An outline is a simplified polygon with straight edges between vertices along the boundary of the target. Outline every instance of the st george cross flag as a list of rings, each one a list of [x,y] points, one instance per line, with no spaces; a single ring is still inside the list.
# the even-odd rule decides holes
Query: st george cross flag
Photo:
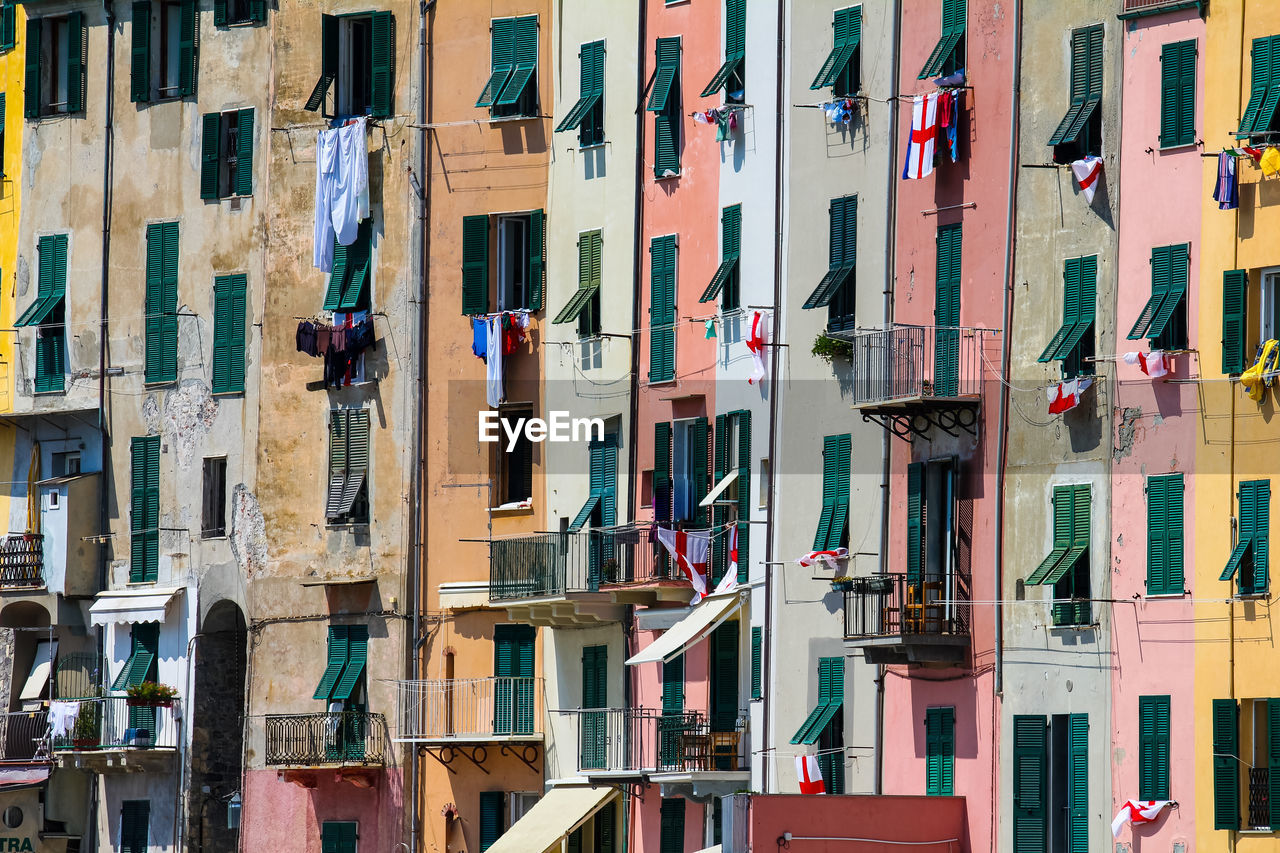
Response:
[[[938,120],[937,113],[939,94],[938,92],[913,97],[912,118],[909,134],[903,176],[903,180],[924,178],[932,173]]]
[[[1159,350],[1154,350],[1148,353],[1130,352],[1123,354],[1123,359],[1127,364],[1139,366],[1143,373],[1152,378],[1164,377],[1168,372],[1168,358],[1164,352]]]
[[[817,758],[813,755],[797,755],[795,760],[797,776],[801,794],[826,794],[825,788]]]
[[[765,356],[765,350],[768,340],[770,320],[770,315],[766,312],[756,311],[753,315],[750,334],[746,342],[747,346],[751,353],[754,363],[754,371],[748,379],[749,385],[763,379],[766,373]]]
[[[1074,408],[1079,404],[1081,396],[1091,385],[1093,380],[1089,379],[1072,379],[1047,388],[1050,414],[1061,414]]]
[[[729,564],[724,576],[714,591],[720,593],[730,592],[737,588],[738,560],[738,525],[732,524],[726,534],[726,540]]]
[[[798,564],[805,567],[811,567],[820,561],[824,562],[829,568],[834,570],[838,568],[837,561],[848,558],[848,550],[842,547],[832,550],[812,551],[797,559]]]
[[[1103,163],[1102,158],[1095,156],[1086,156],[1085,158],[1072,162],[1071,167],[1074,176],[1087,203],[1091,204],[1094,198],[1098,181],[1100,180]]]
[[[709,531],[684,532],[660,527],[656,530],[658,539],[670,554],[695,590],[695,594],[691,604],[697,604],[707,593],[707,567],[710,538]]]
[[[1124,803],[1112,823],[1113,837],[1118,838],[1125,823],[1128,822],[1135,826],[1149,823],[1157,819],[1162,810],[1172,802],[1170,801],[1139,801],[1129,800]]]

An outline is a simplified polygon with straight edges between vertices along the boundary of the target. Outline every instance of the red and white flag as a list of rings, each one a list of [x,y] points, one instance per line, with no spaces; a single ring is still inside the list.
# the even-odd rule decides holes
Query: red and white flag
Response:
[[[825,788],[817,758],[813,755],[797,755],[796,760],[796,771],[801,794],[826,794]]]
[[[939,92],[921,95],[913,97],[912,115],[903,174],[903,180],[925,178],[933,172],[935,142],[938,131],[938,115]]]
[[[833,550],[812,551],[795,560],[800,565],[806,567],[812,567],[820,561],[825,563],[829,568],[834,570],[838,568],[837,561],[847,559],[848,553],[846,548],[841,547]]]
[[[1103,162],[1100,157],[1088,156],[1082,159],[1072,162],[1071,167],[1074,176],[1087,203],[1091,204],[1094,198],[1098,182],[1101,177]]]
[[[1153,378],[1163,377],[1169,372],[1168,357],[1163,351],[1155,350],[1148,353],[1130,352],[1123,354],[1123,359],[1127,364],[1139,366],[1143,373]]]
[[[768,341],[769,329],[771,317],[767,312],[756,311],[753,315],[750,335],[745,342],[753,358],[755,367],[753,373],[748,379],[749,385],[763,379],[766,373],[765,351]]]
[[[1079,403],[1082,395],[1092,384],[1093,379],[1074,379],[1051,386],[1047,389],[1049,404],[1048,410],[1050,414],[1060,414],[1075,408]]]
[[[1113,837],[1118,838],[1123,827],[1126,822],[1136,826],[1152,822],[1156,820],[1163,809],[1171,804],[1171,801],[1140,801],[1128,800],[1120,809],[1111,825]]]
[[[657,531],[657,538],[671,555],[696,592],[691,604],[697,604],[707,594],[707,567],[710,538],[709,531],[685,532],[659,527]]]
[[[737,588],[738,560],[738,526],[734,523],[726,533],[726,541],[729,565],[723,577],[714,591],[717,594],[731,592]]]

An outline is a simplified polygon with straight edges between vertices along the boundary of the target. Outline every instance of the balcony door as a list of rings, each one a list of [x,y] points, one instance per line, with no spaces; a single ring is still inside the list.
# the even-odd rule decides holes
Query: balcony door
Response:
[[[602,770],[607,768],[609,756],[607,714],[604,710],[596,711],[591,710],[607,708],[607,645],[596,645],[583,647],[582,664],[582,680],[580,765],[583,770]],[[616,761],[621,756],[613,756]]]
[[[536,630],[532,625],[506,624],[495,626],[494,642],[495,646],[494,734],[531,735],[534,730],[534,644]]]
[[[955,456],[908,465],[908,543],[906,599],[904,613],[910,633],[940,633],[954,617],[956,532],[956,484],[958,460]]]
[[[939,227],[937,234],[935,325],[934,395],[942,397],[957,396],[959,389],[959,338],[961,274],[961,225],[956,224]]]

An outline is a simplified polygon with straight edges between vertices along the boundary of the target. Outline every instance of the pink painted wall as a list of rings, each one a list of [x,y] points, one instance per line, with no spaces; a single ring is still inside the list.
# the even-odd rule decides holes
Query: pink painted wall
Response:
[[[1112,743],[1113,814],[1124,800],[1139,797],[1138,703],[1141,695],[1171,695],[1170,796],[1181,804],[1150,829],[1124,830],[1120,840],[1166,850],[1177,840],[1191,843],[1194,817],[1194,723],[1193,668],[1188,663],[1194,635],[1193,606],[1187,598],[1146,598],[1147,533],[1145,478],[1150,475],[1184,471],[1184,551],[1186,586],[1190,590],[1194,550],[1194,465],[1200,409],[1197,386],[1152,382],[1135,367],[1117,364],[1115,385],[1117,422],[1113,475],[1113,529],[1120,532],[1113,541],[1112,598],[1124,601],[1140,596],[1133,606],[1115,606],[1112,624],[1114,649]],[[1118,331],[1125,334],[1139,316],[1150,294],[1150,248],[1186,242],[1191,246],[1188,316],[1191,347],[1197,343],[1201,198],[1202,162],[1198,146],[1159,151],[1162,45],[1172,42],[1197,39],[1200,54],[1197,81],[1203,80],[1204,22],[1193,10],[1130,21],[1123,30],[1124,63],[1120,192],[1140,203],[1120,206],[1119,248]],[[1173,356],[1171,379],[1199,374],[1195,355]],[[1148,350],[1147,341],[1120,341],[1121,350]],[[1217,359],[1216,342],[1201,341],[1205,358]],[[1202,103],[1197,101],[1197,139],[1204,135]]]
[[[966,853],[971,850],[989,850],[967,844],[965,801],[961,797],[854,796],[753,795],[750,800],[749,833],[752,849],[756,851],[774,850],[778,838],[786,831],[797,837],[859,838],[898,843],[911,842],[909,849],[923,853]],[[791,849],[808,853],[846,853],[850,851],[879,849],[871,844],[856,844],[847,840],[809,841],[792,840]],[[886,844],[883,849],[904,849]],[[949,843],[947,839],[960,839],[959,844]]]
[[[399,768],[388,770],[379,777],[377,785],[367,789],[334,780],[331,775],[318,770],[319,784],[312,790],[278,780],[275,768],[246,772],[241,834],[243,849],[270,850],[282,853],[310,853],[321,849],[321,824],[325,821],[358,821],[360,851],[391,850],[402,838],[402,819],[404,812],[403,779]]]
[[[962,94],[959,113],[959,162],[941,162],[928,178],[898,182],[894,322],[934,326],[937,227],[962,224],[960,326],[993,329],[1003,328],[1003,284],[1008,212],[1011,102],[1010,69],[1014,20],[993,0],[970,0],[968,5],[966,73],[969,89]],[[887,727],[885,738],[884,792],[893,795],[920,795],[926,791],[924,720],[929,706],[955,706],[954,793],[967,801],[966,839],[973,850],[990,850],[999,797],[995,760],[999,714],[993,702],[994,607],[978,603],[971,606],[971,661],[954,669],[890,667],[885,686],[885,719],[901,723]],[[907,463],[954,454],[962,460],[958,487],[960,538],[956,563],[969,571],[972,601],[989,602],[998,598],[993,574],[996,501],[996,446],[1000,389],[994,370],[999,370],[1000,337],[992,335],[982,348],[989,368],[978,359],[974,367],[984,379],[976,438],[962,431],[958,440],[935,428],[928,439],[891,443],[890,571],[906,571]],[[940,5],[934,0],[903,0],[902,21],[915,21],[902,40],[899,91],[908,95],[935,91],[931,80],[916,80],[940,34]],[[910,100],[899,102],[898,175],[905,160],[912,105]],[[963,204],[976,205],[923,215],[924,211]]]

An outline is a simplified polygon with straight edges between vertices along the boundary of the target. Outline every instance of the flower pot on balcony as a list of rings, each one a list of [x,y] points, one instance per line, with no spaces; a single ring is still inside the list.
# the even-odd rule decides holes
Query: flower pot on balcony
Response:
[[[830,582],[832,590],[836,592],[841,592],[853,590],[853,580],[834,580]]]
[[[97,739],[94,737],[75,737],[71,739],[72,748],[81,750],[93,748],[97,743]]]
[[[125,704],[130,707],[172,707],[175,702],[171,699],[155,699],[128,697]]]

